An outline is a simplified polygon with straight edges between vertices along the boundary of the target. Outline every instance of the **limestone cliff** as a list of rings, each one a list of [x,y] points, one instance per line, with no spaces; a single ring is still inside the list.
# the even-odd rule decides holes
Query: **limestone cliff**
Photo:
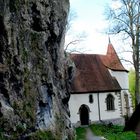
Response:
[[[53,138],[63,140],[68,139],[68,140],[72,139],[71,125],[69,119],[69,114],[68,103],[70,95],[68,91],[68,75],[69,71],[66,65],[65,57],[63,47],[65,31],[65,27],[67,20],[67,16],[69,9],[69,0],[0,0],[0,133],[8,139],[23,139],[30,136],[38,130],[45,130],[53,132]]]

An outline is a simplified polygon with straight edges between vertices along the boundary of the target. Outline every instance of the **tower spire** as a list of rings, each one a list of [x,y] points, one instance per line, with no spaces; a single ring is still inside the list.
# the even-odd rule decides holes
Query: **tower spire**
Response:
[[[108,35],[109,44],[111,44],[110,36]]]

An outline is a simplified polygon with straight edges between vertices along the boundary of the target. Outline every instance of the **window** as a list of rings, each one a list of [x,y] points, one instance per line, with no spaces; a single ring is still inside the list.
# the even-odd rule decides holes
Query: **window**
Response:
[[[89,103],[93,103],[93,95],[91,95],[93,94],[89,95]]]
[[[114,104],[114,97],[110,94],[108,95],[107,96],[106,100],[107,110],[114,110],[115,109]]]

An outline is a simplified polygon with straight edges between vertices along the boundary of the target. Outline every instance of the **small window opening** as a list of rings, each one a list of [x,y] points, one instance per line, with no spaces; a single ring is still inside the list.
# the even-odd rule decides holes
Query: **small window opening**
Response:
[[[93,95],[89,95],[89,103],[93,103]]]

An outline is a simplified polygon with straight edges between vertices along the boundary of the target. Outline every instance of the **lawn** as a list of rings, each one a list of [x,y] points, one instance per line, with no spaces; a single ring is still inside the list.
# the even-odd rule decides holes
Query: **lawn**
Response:
[[[76,127],[76,140],[85,140],[86,138],[86,128],[82,127],[78,127],[77,129]]]
[[[99,136],[103,136],[108,140],[136,140],[136,137],[135,133],[131,132],[123,132],[123,126],[115,126],[117,125],[113,126],[114,125],[110,126],[98,124],[92,124],[94,125],[90,125],[89,127],[94,134]],[[86,128],[84,128],[78,127],[80,128],[76,128],[76,134],[77,136],[76,140],[85,140],[86,132]]]

